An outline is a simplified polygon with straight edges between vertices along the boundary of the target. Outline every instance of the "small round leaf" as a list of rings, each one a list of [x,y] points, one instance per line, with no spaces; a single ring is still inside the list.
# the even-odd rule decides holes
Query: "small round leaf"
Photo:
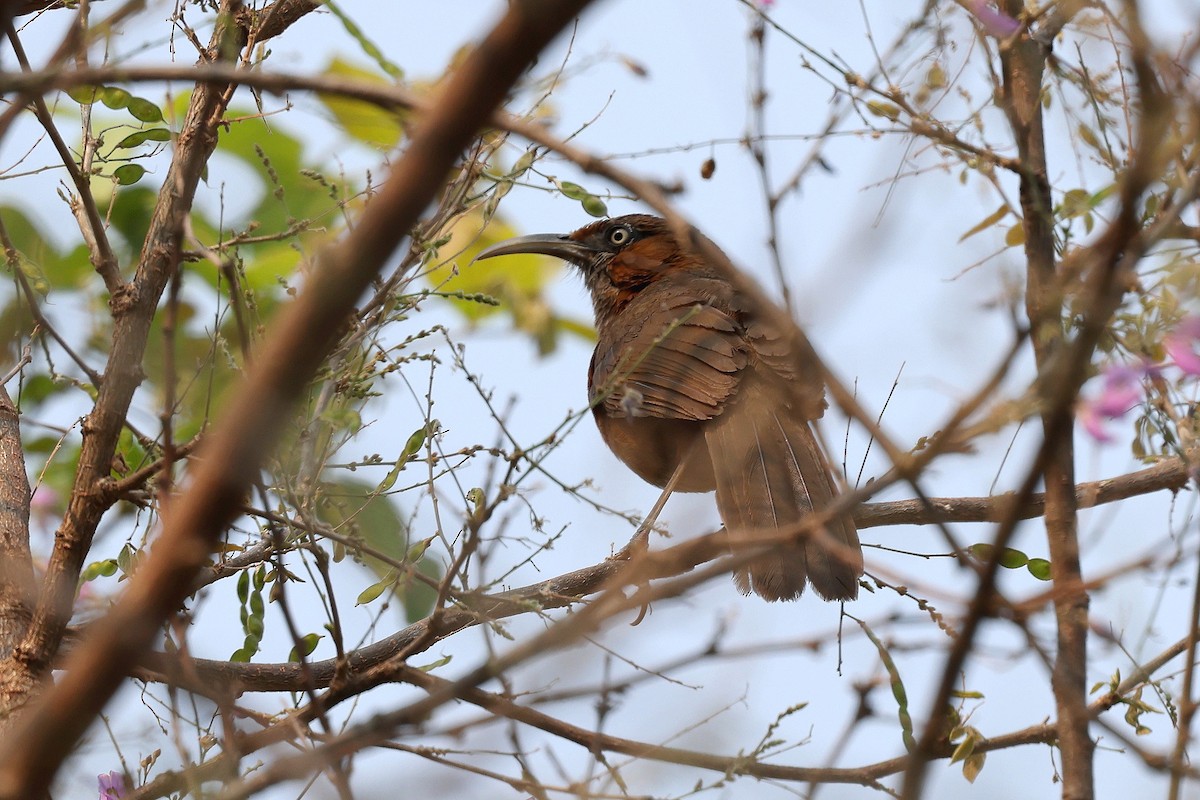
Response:
[[[145,169],[141,166],[136,164],[125,164],[115,170],[113,174],[119,185],[132,185],[142,178],[145,173]]]

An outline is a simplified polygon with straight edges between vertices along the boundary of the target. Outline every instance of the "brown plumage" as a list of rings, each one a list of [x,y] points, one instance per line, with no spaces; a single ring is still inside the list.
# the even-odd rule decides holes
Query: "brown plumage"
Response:
[[[714,267],[695,254],[681,250],[664,220],[644,214],[595,222],[568,235],[525,236],[486,249],[479,259],[514,253],[540,253],[562,258],[579,267],[593,300],[598,337],[588,374],[589,395],[601,436],[616,456],[644,480],[663,488],[683,463],[675,490],[689,492],[716,491],[718,508],[731,538],[752,538],[758,533],[780,529],[793,530],[806,513],[827,508],[837,494],[827,466],[809,425],[824,412],[823,388],[818,377],[803,374],[779,334],[754,315],[747,302]],[[853,520],[843,514],[827,523],[827,533],[843,546],[835,553],[811,540],[785,545],[751,562],[734,576],[739,589],[773,601],[798,599],[808,581],[825,600],[855,598],[863,559]]]

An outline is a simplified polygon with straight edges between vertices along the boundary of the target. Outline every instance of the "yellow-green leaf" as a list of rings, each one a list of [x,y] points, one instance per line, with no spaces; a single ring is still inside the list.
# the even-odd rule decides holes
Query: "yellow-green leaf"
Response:
[[[564,269],[560,260],[533,254],[520,254],[475,262],[474,257],[484,248],[519,235],[515,228],[494,217],[485,227],[483,215],[472,213],[457,220],[449,231],[448,241],[438,249],[446,260],[426,274],[430,284],[441,291],[451,294],[459,292],[468,297],[482,295],[498,298],[510,308],[527,303],[533,298],[539,297],[547,283]],[[471,321],[479,320],[500,310],[498,306],[456,299],[453,304]]]
[[[994,225],[1006,216],[1009,211],[1007,204],[1001,206],[995,211],[961,235],[958,241],[960,243],[982,231]]]
[[[897,119],[901,113],[899,108],[893,104],[884,102],[879,100],[870,100],[866,105],[869,112],[877,116],[883,117],[893,121]]]
[[[389,149],[398,144],[403,134],[402,119],[407,115],[405,111],[384,109],[377,105],[335,94],[318,94],[318,99],[330,112],[336,121],[350,136],[359,141],[383,149]],[[330,76],[350,79],[356,82],[380,85],[394,85],[394,82],[376,72],[352,64],[339,58],[334,58],[325,68],[324,73]]]
[[[295,663],[300,662],[301,658],[306,657],[312,653],[323,636],[315,633],[309,633],[300,638],[299,644],[291,649],[288,659],[289,663]]]
[[[415,562],[421,559],[433,541],[435,537],[429,537],[418,541],[410,547],[406,554],[406,561],[411,562]]]
[[[430,672],[437,668],[447,665],[451,660],[453,656],[445,656],[437,660],[428,664],[418,667],[419,670],[425,672]]]
[[[1023,245],[1025,241],[1025,231],[1022,223],[1018,223],[1009,228],[1005,236],[1005,242],[1006,246],[1013,247]]]
[[[383,579],[372,584],[365,588],[358,596],[356,600],[356,606],[368,604],[374,601],[395,584],[397,579],[394,573],[391,573]]]

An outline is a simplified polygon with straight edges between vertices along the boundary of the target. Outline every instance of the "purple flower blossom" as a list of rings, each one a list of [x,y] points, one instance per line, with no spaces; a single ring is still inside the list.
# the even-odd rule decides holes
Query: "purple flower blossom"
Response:
[[[967,0],[966,5],[973,15],[978,19],[986,33],[996,38],[1004,39],[1016,33],[1021,27],[1021,23],[1017,20],[996,8],[994,3],[984,0]]]
[[[1200,375],[1200,353],[1196,350],[1200,341],[1200,316],[1190,316],[1183,319],[1172,333],[1167,335],[1164,339],[1163,344],[1168,355],[1177,367],[1188,375]]]
[[[102,774],[98,776],[99,789],[99,796],[98,800],[118,800],[125,797],[127,793],[124,773],[116,771],[111,771],[106,774]]]

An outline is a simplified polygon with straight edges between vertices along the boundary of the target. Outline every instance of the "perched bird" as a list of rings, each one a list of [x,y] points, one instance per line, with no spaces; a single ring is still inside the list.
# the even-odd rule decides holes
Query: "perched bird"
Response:
[[[579,268],[593,301],[598,340],[589,368],[588,389],[594,417],[604,442],[621,461],[650,484],[686,492],[716,491],[718,508],[732,541],[782,529],[794,533],[805,514],[829,507],[836,494],[829,470],[809,424],[825,410],[821,377],[806,373],[787,349],[783,335],[753,313],[749,303],[718,270],[696,253],[680,247],[665,220],[650,215],[630,215],[595,222],[569,234],[523,236],[485,249],[477,259],[533,252],[563,259]],[[828,548],[812,537],[785,544],[745,565],[734,576],[742,594],[753,592],[770,601],[797,599],[808,582],[826,600],[854,599],[864,564],[856,529],[848,514],[829,520],[825,531],[843,547]]]

